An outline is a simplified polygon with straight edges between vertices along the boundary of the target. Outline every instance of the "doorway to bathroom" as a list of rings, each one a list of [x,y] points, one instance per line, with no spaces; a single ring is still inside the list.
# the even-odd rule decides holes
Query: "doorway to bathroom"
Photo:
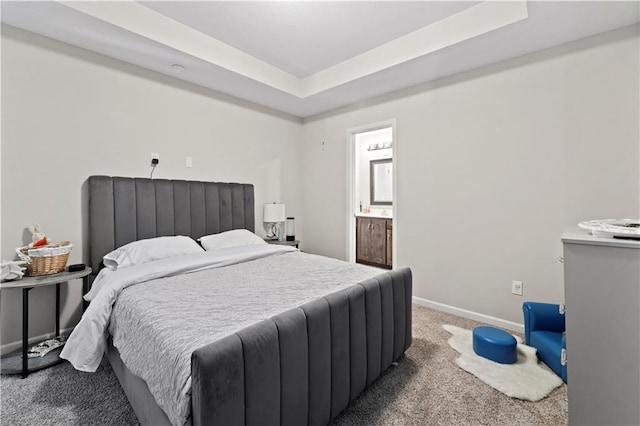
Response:
[[[348,157],[347,174],[348,178],[347,203],[347,252],[349,261],[390,269],[393,265],[397,248],[395,228],[397,202],[396,177],[397,173],[396,160],[395,119],[348,130]]]

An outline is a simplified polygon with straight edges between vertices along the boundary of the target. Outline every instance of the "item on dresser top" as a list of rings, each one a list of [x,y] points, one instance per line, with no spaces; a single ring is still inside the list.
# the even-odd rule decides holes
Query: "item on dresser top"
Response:
[[[636,239],[640,239],[640,219],[602,219],[600,220],[594,220],[579,222],[578,227],[591,231],[592,235],[598,237],[622,237]]]
[[[27,262],[26,273],[27,276],[34,276],[54,274],[64,271],[68,258],[73,246],[68,240],[63,242],[41,246],[36,248],[31,248],[27,246],[15,249],[20,259]]]

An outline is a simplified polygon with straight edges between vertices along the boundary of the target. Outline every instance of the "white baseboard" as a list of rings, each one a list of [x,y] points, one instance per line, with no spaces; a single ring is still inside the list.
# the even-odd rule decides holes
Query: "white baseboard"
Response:
[[[423,306],[462,317],[478,321],[506,329],[520,333],[524,333],[524,325],[522,324],[479,313],[459,308],[433,301],[414,296],[412,299],[414,303]]]
[[[20,340],[0,345],[0,354],[4,355],[22,347],[22,340]],[[53,330],[52,332],[37,336],[30,337],[28,341],[30,346],[41,341],[55,337],[55,333]],[[61,335],[66,335],[70,334],[73,329],[73,327],[59,331]]]

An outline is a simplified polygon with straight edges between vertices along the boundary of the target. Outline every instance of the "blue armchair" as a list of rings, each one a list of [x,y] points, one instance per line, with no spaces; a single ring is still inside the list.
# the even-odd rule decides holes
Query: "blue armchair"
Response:
[[[525,343],[537,349],[538,357],[566,382],[567,382],[566,362],[562,359],[564,348],[566,351],[565,332],[565,318],[564,313],[561,313],[558,304],[541,303],[533,302],[525,302],[523,305],[525,336]]]

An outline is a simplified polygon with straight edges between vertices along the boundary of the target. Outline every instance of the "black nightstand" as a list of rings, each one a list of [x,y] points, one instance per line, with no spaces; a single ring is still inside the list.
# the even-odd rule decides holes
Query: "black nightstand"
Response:
[[[264,239],[268,244],[283,245],[292,246],[298,248],[300,242],[299,240],[289,241],[283,241],[267,239],[266,238]]]
[[[60,284],[66,282],[77,279],[83,279],[83,296],[88,291],[88,276],[92,271],[90,267],[85,267],[82,271],[70,272],[66,271],[55,274],[31,277],[25,277],[19,280],[3,282],[0,285],[0,290],[22,289],[23,308],[22,313],[22,347],[2,357],[2,365],[1,370],[2,374],[21,374],[22,378],[26,378],[30,372],[36,371],[61,362],[59,355],[62,350],[62,345],[42,357],[28,358],[27,351],[29,346],[28,337],[29,303],[28,297],[29,291],[35,288],[44,287],[52,285],[56,285],[56,298],[55,337],[60,336]]]

